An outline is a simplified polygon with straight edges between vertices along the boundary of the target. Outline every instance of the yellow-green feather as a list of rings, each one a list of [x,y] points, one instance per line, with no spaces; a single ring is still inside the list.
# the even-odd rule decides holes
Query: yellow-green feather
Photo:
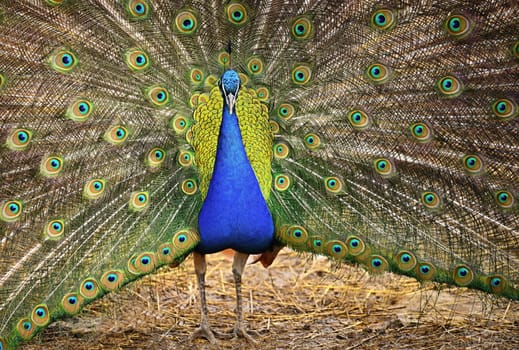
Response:
[[[260,102],[254,90],[242,86],[235,105],[245,150],[261,189],[264,198],[268,200],[272,179],[271,169],[273,136],[270,127],[267,106]],[[194,113],[195,123],[192,128],[193,134],[192,145],[196,152],[195,161],[199,172],[200,190],[203,197],[207,194],[214,167],[219,132],[222,118],[223,98],[218,87],[213,87],[206,103],[199,104]]]

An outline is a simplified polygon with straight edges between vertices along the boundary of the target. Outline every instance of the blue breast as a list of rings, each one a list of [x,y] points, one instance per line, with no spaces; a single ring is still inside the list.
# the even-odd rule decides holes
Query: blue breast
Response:
[[[252,254],[264,252],[273,244],[274,226],[272,216],[262,194],[255,175],[245,152],[237,117],[234,110],[231,114],[225,104],[219,136],[214,170],[207,194],[199,215],[199,232],[201,240],[195,251],[202,253],[212,253],[231,248],[239,252]]]

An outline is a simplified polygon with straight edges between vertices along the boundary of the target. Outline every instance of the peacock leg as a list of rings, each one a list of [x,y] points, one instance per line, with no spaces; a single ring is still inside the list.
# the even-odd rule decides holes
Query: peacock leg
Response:
[[[244,338],[248,341],[252,343],[256,343],[256,341],[249,335],[245,329],[243,322],[243,312],[241,290],[241,277],[245,267],[249,254],[247,254],[236,252],[233,262],[233,266],[232,270],[234,278],[236,288],[237,308],[236,307],[237,321],[234,330],[235,336]]]
[[[206,265],[205,254],[194,252],[194,264],[198,282],[200,294],[201,312],[201,318],[200,327],[196,329],[193,333],[190,338],[191,341],[197,338],[203,337],[213,344],[217,342],[214,334],[209,325],[205,291],[205,281]]]

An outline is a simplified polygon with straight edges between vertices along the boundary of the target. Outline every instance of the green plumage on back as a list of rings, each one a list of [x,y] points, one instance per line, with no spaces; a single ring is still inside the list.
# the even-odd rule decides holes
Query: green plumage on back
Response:
[[[375,273],[387,271],[479,290],[515,300],[519,299],[519,117],[519,10],[514,2],[425,1],[418,3],[359,1],[167,1],[163,0],[85,1],[18,1],[0,1],[0,350],[13,348],[58,318],[78,313],[84,305],[164,265],[180,263],[199,243],[198,216],[211,181],[221,123],[223,103],[218,81],[226,68],[238,71],[241,83],[236,106],[242,141],[275,224],[274,257],[280,245],[363,266]]]

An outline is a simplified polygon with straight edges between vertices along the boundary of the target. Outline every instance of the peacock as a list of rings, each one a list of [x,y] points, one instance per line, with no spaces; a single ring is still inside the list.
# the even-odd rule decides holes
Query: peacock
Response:
[[[236,335],[254,343],[244,324],[241,290],[242,274],[250,257],[268,268],[284,245],[302,253],[325,255],[338,262],[359,265],[375,274],[387,271],[429,281],[480,290],[497,297],[519,300],[519,8],[516,1],[423,0],[419,1],[253,0],[1,0],[0,15],[0,350],[13,349],[58,319],[79,313],[84,306],[166,265],[177,266],[192,253],[200,293],[201,321],[191,338],[205,337],[212,343],[218,341],[210,325],[205,295],[206,255],[230,249],[235,251],[232,269],[236,290]]]

